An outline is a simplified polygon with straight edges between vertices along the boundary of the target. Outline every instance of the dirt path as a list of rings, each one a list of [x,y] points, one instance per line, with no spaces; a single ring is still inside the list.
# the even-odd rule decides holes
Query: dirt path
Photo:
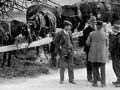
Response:
[[[84,90],[99,90],[97,89],[102,90],[118,90],[119,88],[114,87],[111,82],[115,80],[116,78],[113,71],[111,62],[107,63],[106,67],[107,87],[103,88],[100,87],[96,88],[91,86],[91,83],[87,82],[86,77],[86,69],[76,69],[75,72],[75,82],[78,84],[73,85],[69,83],[68,82],[68,78],[67,71],[66,69],[65,76],[65,83],[63,84],[59,84],[59,70],[49,71],[51,72],[47,75],[42,75],[38,77],[30,78],[18,78],[9,80],[1,79],[0,80],[0,90],[81,90],[79,89]]]

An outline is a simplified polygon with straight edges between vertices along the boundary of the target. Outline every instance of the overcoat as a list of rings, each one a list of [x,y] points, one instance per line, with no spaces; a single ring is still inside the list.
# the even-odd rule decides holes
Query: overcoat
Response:
[[[107,56],[108,51],[108,47],[109,43],[107,34],[103,31],[94,31],[92,32],[91,32],[86,42],[86,44],[90,46],[90,50],[88,58],[88,62],[89,61],[93,62],[106,63],[108,59],[108,54]]]

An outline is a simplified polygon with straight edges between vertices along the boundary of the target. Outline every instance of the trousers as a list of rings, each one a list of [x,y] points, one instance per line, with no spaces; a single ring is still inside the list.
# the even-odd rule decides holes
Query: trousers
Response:
[[[120,61],[119,57],[115,57],[115,59],[113,56],[112,60],[112,64],[113,70],[114,71],[117,78],[117,81],[120,81]]]
[[[61,56],[60,61],[60,81],[64,81],[64,75],[65,69],[67,66],[68,70],[69,82],[70,82],[74,81],[74,77],[73,66],[73,53],[71,52],[66,56]]]
[[[93,75],[92,64],[89,60],[88,62],[88,53],[90,53],[86,51],[86,63],[87,75],[87,79],[88,81],[93,79]]]
[[[99,75],[98,71],[99,73],[99,68],[100,70],[100,74],[101,80],[100,78],[101,84],[105,84],[106,82],[105,68],[105,63],[92,62],[94,63],[92,63],[93,65],[93,71],[94,83],[97,83]]]

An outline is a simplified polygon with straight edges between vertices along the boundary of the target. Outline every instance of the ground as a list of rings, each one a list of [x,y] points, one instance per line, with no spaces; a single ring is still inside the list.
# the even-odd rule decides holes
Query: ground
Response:
[[[112,81],[115,81],[116,79],[115,75],[113,71],[111,61],[109,61],[106,65],[106,81],[107,87],[104,88],[100,87],[100,83],[99,82],[99,87],[95,87],[91,86],[91,83],[87,82],[86,77],[86,70],[85,68],[81,69],[75,69],[74,76],[75,74],[75,82],[78,84],[72,84],[68,83],[68,78],[67,71],[66,69],[65,76],[65,80],[64,84],[59,84],[59,69],[55,70],[50,70],[49,74],[45,75],[38,76],[38,77],[27,78],[23,78],[7,79],[0,79],[0,90],[114,90],[112,89],[116,90],[120,89],[112,85]]]

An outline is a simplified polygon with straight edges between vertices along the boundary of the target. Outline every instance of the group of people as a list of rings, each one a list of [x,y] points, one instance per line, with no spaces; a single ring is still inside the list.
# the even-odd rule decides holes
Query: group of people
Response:
[[[104,26],[103,21],[98,20],[97,21],[95,16],[91,16],[91,17],[89,20],[89,25],[84,29],[83,34],[84,46],[84,50],[86,54],[86,62],[87,78],[88,82],[91,82],[93,87],[98,87],[98,81],[102,82],[101,83],[101,87],[106,87],[106,77],[105,66],[108,60],[109,60],[108,55],[109,48],[111,48],[110,51],[113,64],[113,69],[117,77],[117,81],[113,82],[112,83],[116,86],[120,86],[120,74],[119,70],[120,66],[119,61],[120,63],[119,56],[120,58],[119,52],[117,55],[116,52],[112,52],[114,51],[114,48],[112,48],[117,46],[113,45],[111,45],[111,44],[115,44],[115,39],[119,37],[117,37],[120,31],[120,27],[119,29],[115,29],[113,26],[113,33],[109,35],[107,35],[105,31],[103,29]],[[74,73],[73,68],[74,62],[73,58],[74,54],[72,34],[70,30],[71,30],[72,25],[70,21],[65,20],[63,24],[63,29],[59,32],[57,34],[55,38],[56,49],[56,53],[60,56],[60,84],[63,84],[64,82],[64,74],[66,66],[67,63],[68,70],[69,82],[73,84],[76,84],[74,80]],[[111,35],[113,39],[113,35],[115,35],[114,43],[109,44],[109,39],[110,35]],[[110,47],[109,47],[110,45],[112,46]],[[117,57],[117,58],[115,57],[116,55]]]
[[[104,87],[106,86],[105,75],[105,65],[108,59],[107,52],[108,54],[109,40],[107,34],[102,30],[103,26],[103,22],[98,20],[99,21],[96,21],[96,17],[92,16],[90,19],[90,25],[83,31],[83,35],[85,43],[84,50],[86,53],[86,58],[87,64],[86,62],[87,74],[87,79],[88,81],[93,83],[92,85],[97,87],[98,85],[97,81],[98,82],[99,81],[101,82],[101,86]],[[100,68],[100,73],[99,71]]]
[[[112,28],[112,33],[111,31],[108,35],[108,32],[106,33],[105,27],[103,22],[99,20],[97,21],[95,16],[92,16],[90,19],[90,25],[83,31],[83,35],[85,43],[84,46],[84,50],[86,53],[86,58],[87,64],[86,62],[87,74],[87,79],[88,81],[94,83],[91,85],[97,87],[98,85],[98,81],[100,81],[102,87],[106,87],[106,78],[105,65],[109,59],[109,53],[112,60],[112,63],[113,69],[117,78],[118,79],[114,82],[112,82],[115,86],[120,87],[120,56],[120,41],[119,43],[120,35],[120,25],[118,25],[114,24]],[[99,70],[100,68],[100,72]]]

